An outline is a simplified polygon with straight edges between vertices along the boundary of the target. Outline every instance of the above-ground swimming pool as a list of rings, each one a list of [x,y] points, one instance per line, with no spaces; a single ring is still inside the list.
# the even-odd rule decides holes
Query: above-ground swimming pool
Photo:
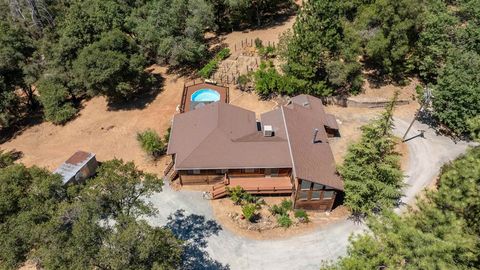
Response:
[[[196,91],[191,95],[191,101],[196,102],[215,102],[220,100],[220,95],[217,91],[210,89],[200,89]]]

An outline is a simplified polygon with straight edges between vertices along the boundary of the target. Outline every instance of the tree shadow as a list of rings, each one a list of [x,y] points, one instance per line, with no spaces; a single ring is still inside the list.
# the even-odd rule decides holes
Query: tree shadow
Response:
[[[158,94],[163,90],[165,79],[159,74],[149,73],[150,79],[146,78],[139,87],[141,88],[138,95],[136,95],[132,98],[127,100],[108,100],[108,110],[114,111],[119,110],[128,110],[143,109],[147,107],[150,103],[154,101]]]
[[[194,214],[186,215],[184,209],[179,209],[169,216],[166,228],[170,229],[177,238],[184,241],[184,250],[181,269],[195,270],[196,269],[221,270],[226,270],[230,269],[229,264],[225,265],[215,260],[213,260],[205,250],[208,243],[207,238],[213,235],[217,235],[222,229],[215,220],[208,220],[203,216]]]
[[[26,130],[31,127],[42,123],[44,120],[43,112],[39,109],[28,113],[27,115],[11,126],[3,128],[0,125],[0,144],[4,143],[22,134]]]

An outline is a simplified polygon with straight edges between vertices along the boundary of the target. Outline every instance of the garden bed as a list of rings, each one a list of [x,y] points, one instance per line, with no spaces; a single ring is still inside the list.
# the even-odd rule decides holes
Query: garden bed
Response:
[[[229,197],[221,199],[213,200],[211,202],[216,221],[224,228],[236,234],[253,239],[263,240],[264,239],[282,239],[305,234],[321,227],[332,224],[341,220],[345,220],[350,214],[343,206],[339,206],[330,213],[309,211],[308,214],[309,218],[309,222],[305,223],[299,221],[294,215],[294,211],[289,211],[289,216],[292,222],[291,226],[287,228],[281,227],[277,221],[278,215],[273,215],[268,209],[273,205],[280,205],[282,201],[291,197],[260,197],[265,201],[265,205],[261,205],[261,209],[257,209],[259,216],[253,223],[242,217],[242,205],[235,205]]]

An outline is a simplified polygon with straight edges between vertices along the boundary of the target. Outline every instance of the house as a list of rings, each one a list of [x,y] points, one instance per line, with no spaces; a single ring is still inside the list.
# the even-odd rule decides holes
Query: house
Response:
[[[195,110],[174,116],[167,154],[172,155],[173,169],[179,176],[179,180],[182,185],[202,184],[212,184],[212,197],[217,198],[227,195],[226,187],[241,186],[248,192],[254,194],[290,194],[295,208],[326,211],[331,210],[337,195],[343,191],[343,182],[337,173],[333,155],[327,138],[339,135],[337,122],[333,115],[325,113],[321,100],[310,95],[300,95],[292,98],[289,104],[262,114],[257,122],[254,112],[227,103],[215,102]]]
[[[96,169],[98,165],[95,154],[87,152],[82,151],[78,151],[75,153],[55,170],[54,173],[62,175],[63,183],[66,184],[73,183],[77,183],[81,182],[95,174]]]

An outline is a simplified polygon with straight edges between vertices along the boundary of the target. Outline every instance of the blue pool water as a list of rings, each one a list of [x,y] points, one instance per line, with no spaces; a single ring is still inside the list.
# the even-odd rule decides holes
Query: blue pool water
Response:
[[[191,101],[198,102],[215,102],[220,100],[220,95],[217,91],[210,89],[202,89],[198,90],[191,95]]]

